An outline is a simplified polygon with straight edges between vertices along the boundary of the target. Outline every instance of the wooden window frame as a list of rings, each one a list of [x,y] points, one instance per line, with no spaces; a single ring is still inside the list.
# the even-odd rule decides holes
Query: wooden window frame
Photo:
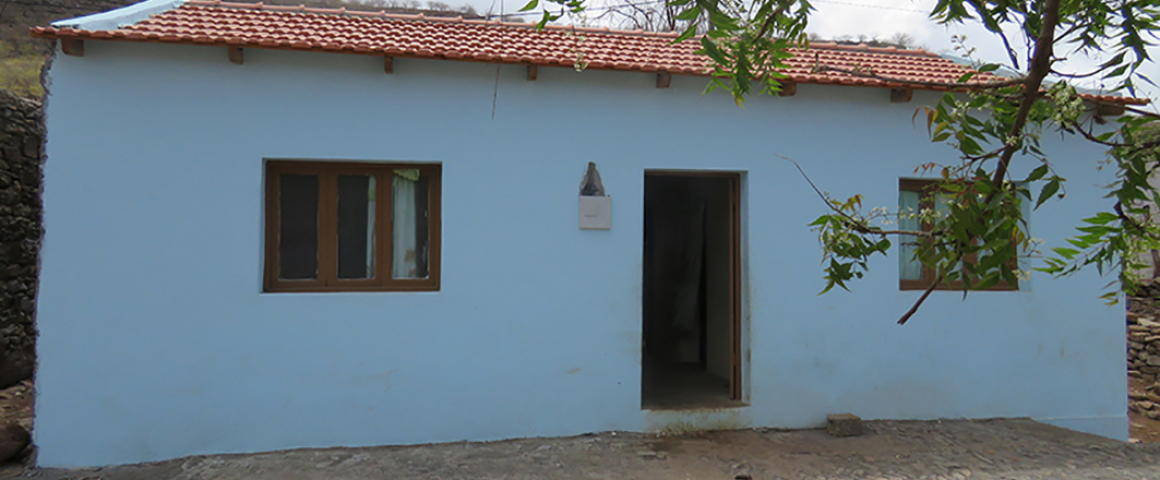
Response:
[[[438,291],[440,287],[441,253],[441,164],[429,164],[267,160],[265,167],[265,258],[263,291],[268,293],[303,292],[414,291]],[[283,174],[317,175],[319,179],[318,278],[306,280],[288,280],[279,278],[280,178]],[[375,175],[377,179],[375,195],[376,203],[375,276],[370,279],[341,279],[337,277],[337,177],[344,174]],[[393,207],[392,178],[396,169],[416,169],[428,179],[428,277],[415,279],[392,279]]]
[[[938,184],[938,180],[922,179],[899,179],[899,191],[907,191],[919,193],[919,203],[920,209],[934,209],[934,194],[939,193],[928,187]],[[936,281],[937,276],[934,270],[923,265],[922,270],[922,278],[916,280],[899,278],[899,290],[925,290]],[[1018,283],[1012,284],[1000,279],[997,284],[984,291],[1018,291]],[[947,282],[945,281],[936,286],[935,290],[961,290],[965,287],[961,280]],[[928,231],[934,226],[927,222],[923,222],[920,227],[924,231]]]

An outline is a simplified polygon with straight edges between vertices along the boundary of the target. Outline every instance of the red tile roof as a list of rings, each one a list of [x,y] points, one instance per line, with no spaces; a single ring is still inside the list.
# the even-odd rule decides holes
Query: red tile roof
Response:
[[[200,0],[191,0],[181,6],[116,30],[89,30],[49,27],[32,28],[34,37],[152,42],[334,52],[389,56],[573,67],[580,53],[588,69],[671,73],[685,75],[708,75],[710,60],[693,52],[701,47],[696,40],[672,44],[675,33],[653,33],[551,25],[537,32],[533,24],[355,11]],[[807,51],[795,50],[795,56],[789,60],[788,79],[798,83],[852,85],[883,87],[906,87],[900,83],[833,72],[818,73],[815,66],[824,65],[914,81],[952,83],[969,70],[963,66],[927,51],[815,43]],[[1129,103],[1146,103],[1146,100],[1091,94],[1090,99]],[[941,86],[913,87],[926,90],[948,90]],[[996,79],[988,73],[976,77],[979,81]]]

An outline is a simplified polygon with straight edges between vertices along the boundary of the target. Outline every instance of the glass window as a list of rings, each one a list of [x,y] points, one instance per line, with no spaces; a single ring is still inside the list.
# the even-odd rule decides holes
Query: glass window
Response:
[[[937,181],[920,179],[899,179],[899,212],[898,225],[901,230],[924,231],[931,229],[931,225],[921,222],[917,216],[923,209],[933,209],[936,214],[943,215],[949,213],[950,194],[935,190]],[[899,239],[899,285],[901,290],[926,290],[938,278],[933,270],[925,267],[916,257],[917,250],[920,246],[917,237],[912,235],[902,235]],[[1019,286],[1000,282],[990,290],[1017,290]],[[942,283],[936,289],[962,289],[961,282]],[[1022,203],[1024,220],[1028,217],[1029,212],[1027,207],[1030,201]],[[965,261],[973,261],[971,257]]]
[[[438,290],[440,166],[436,165],[413,165],[358,163],[270,161],[267,165],[267,235],[265,291]]]

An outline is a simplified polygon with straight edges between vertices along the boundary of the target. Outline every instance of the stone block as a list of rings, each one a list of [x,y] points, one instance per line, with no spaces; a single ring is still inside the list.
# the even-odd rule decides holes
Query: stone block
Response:
[[[28,446],[31,441],[30,433],[19,425],[13,423],[0,427],[0,463],[7,462],[13,460]]]
[[[827,432],[831,435],[837,437],[849,437],[861,435],[865,432],[865,427],[860,417],[847,413],[845,414],[832,414],[827,416]]]

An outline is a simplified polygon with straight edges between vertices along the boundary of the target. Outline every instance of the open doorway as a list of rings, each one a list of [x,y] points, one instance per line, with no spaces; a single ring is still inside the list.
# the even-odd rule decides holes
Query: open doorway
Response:
[[[734,173],[648,172],[645,176],[643,282],[642,408],[649,409],[717,408],[742,405],[740,346],[740,225],[739,202],[740,176]]]

